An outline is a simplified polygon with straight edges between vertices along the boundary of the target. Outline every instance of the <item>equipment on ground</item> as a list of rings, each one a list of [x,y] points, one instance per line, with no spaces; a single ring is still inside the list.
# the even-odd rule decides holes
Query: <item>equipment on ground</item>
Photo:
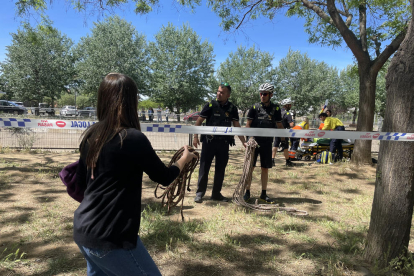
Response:
[[[243,174],[233,194],[233,203],[258,211],[267,212],[286,212],[293,215],[300,216],[306,216],[309,214],[305,211],[299,210],[289,207],[281,207],[276,204],[258,204],[258,200],[255,201],[255,204],[250,204],[245,201],[243,197],[247,184],[251,183],[252,179],[253,167],[253,161],[255,148],[259,145],[257,143],[252,136],[247,143],[247,147],[245,151],[244,165],[243,170]]]
[[[302,143],[296,153],[296,160],[302,160],[308,161],[321,159],[321,153],[330,149],[330,139],[322,139],[315,139],[316,141]],[[352,155],[354,148],[354,141],[350,139],[343,139],[342,143],[343,153],[343,157],[350,159]]]

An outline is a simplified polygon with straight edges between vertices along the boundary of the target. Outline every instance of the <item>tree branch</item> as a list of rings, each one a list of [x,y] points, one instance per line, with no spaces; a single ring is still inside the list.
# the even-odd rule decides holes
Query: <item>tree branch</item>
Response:
[[[371,35],[371,38],[373,41],[375,45],[376,58],[377,57],[380,55],[380,50],[381,42],[378,41],[378,37],[377,35],[373,35],[372,37]]]
[[[360,42],[352,31],[347,27],[345,23],[342,19],[337,10],[335,4],[335,0],[327,0],[328,7],[328,11],[332,19],[334,25],[339,31],[341,35],[352,52],[358,61],[361,61],[365,59],[369,59],[368,53],[363,51]]]
[[[327,3],[322,2],[312,1],[313,2],[308,2],[314,5],[325,6],[327,7]],[[341,11],[342,10],[337,10],[338,12],[339,13],[344,16],[347,17],[349,17],[350,16],[348,11],[347,10]],[[352,18],[352,15],[351,16]]]
[[[408,29],[407,25],[393,40],[390,45],[388,45],[380,55],[374,60],[372,62],[371,72],[374,73],[378,73],[379,71],[392,54],[396,52],[403,41],[406,35]]]
[[[319,7],[306,0],[301,0],[304,6],[309,9],[313,10],[316,14],[324,20],[330,23],[331,24],[333,24],[333,22],[330,16],[329,16]]]
[[[349,11],[344,1],[345,0],[341,0],[345,15],[343,15],[347,17],[347,18],[345,23],[348,28],[349,28],[352,22],[353,15],[349,13]]]
[[[253,4],[252,3],[250,10],[245,13],[242,19],[238,25],[235,29],[237,30],[241,25],[245,19],[245,18],[254,8],[256,6],[264,0],[261,0],[257,2]]]
[[[366,20],[366,4],[362,3],[359,6],[359,21],[360,35],[360,39],[362,47],[363,52],[367,52],[367,39]]]

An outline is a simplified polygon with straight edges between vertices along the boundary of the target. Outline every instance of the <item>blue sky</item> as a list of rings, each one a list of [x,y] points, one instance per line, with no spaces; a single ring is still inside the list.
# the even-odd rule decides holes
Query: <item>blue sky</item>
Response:
[[[219,25],[220,19],[204,4],[196,8],[195,13],[191,13],[189,10],[178,5],[172,5],[173,1],[159,1],[166,3],[161,9],[144,16],[134,14],[132,4],[125,5],[120,9],[115,10],[112,14],[116,14],[132,23],[139,32],[145,34],[148,41],[153,41],[155,35],[163,25],[167,25],[169,21],[178,27],[187,22],[191,27],[203,40],[207,40],[213,44],[216,57],[216,67],[227,58],[229,53],[235,51],[239,45],[250,47],[254,45],[259,49],[274,54],[274,64],[277,65],[279,60],[286,56],[290,48],[307,54],[310,58],[325,62],[330,65],[342,69],[353,62],[353,54],[345,47],[334,50],[314,44],[309,44],[307,35],[304,31],[303,20],[295,18],[287,18],[281,15],[271,22],[262,18],[245,25],[242,31],[228,34],[222,31]],[[87,15],[75,12],[64,0],[53,1],[52,6],[47,10],[47,14],[53,22],[53,26],[69,37],[76,43],[84,36],[89,34],[94,22],[101,20],[106,16],[97,14]],[[14,0],[3,0],[0,15],[0,62],[4,61],[6,52],[6,46],[11,44],[11,33],[16,32],[20,24],[21,18],[16,17],[14,10]],[[33,26],[37,22],[32,19]]]

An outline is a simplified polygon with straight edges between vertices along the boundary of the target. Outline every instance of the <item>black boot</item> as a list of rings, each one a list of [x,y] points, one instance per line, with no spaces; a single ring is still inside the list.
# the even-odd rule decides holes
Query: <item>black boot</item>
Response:
[[[287,167],[291,167],[295,165],[294,164],[290,159],[286,159],[286,165]]]

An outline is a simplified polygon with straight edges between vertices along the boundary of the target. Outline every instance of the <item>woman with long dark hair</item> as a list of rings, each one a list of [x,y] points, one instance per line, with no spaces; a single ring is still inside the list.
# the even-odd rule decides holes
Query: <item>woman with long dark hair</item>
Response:
[[[141,132],[137,109],[138,101],[137,96],[138,92],[135,82],[127,76],[119,73],[110,73],[102,80],[98,92],[97,115],[99,122],[93,125],[85,131],[80,147],[80,158],[77,173],[79,185],[86,187],[84,198],[74,215],[74,239],[79,247],[87,262],[87,275],[161,275],[157,267],[140,240],[138,234],[140,223],[142,179],[144,171],[153,181],[166,185],[172,182],[179,174],[185,164],[195,157],[186,146],[183,155],[175,164],[168,168],[163,163],[156,154],[146,136]]]

